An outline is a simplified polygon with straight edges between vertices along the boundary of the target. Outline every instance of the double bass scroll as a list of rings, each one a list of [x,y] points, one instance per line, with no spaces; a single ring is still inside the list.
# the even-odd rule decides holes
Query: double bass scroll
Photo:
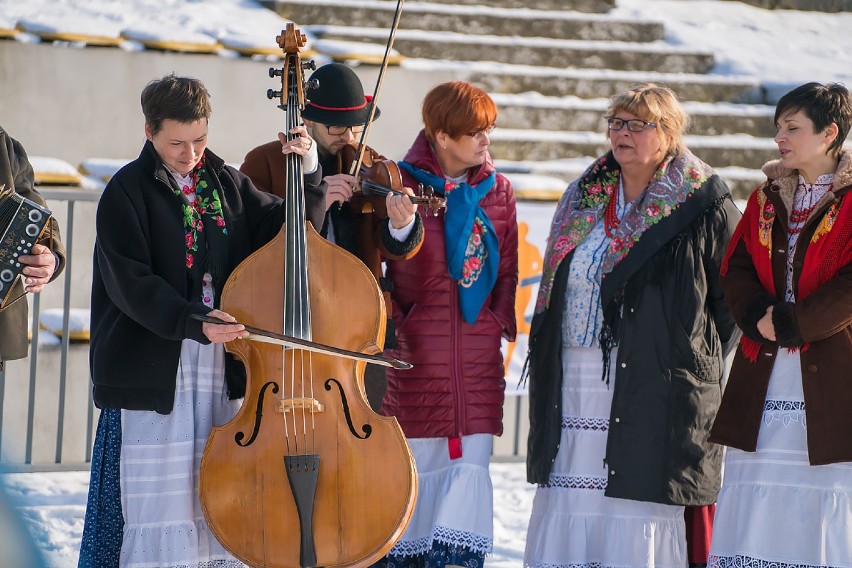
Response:
[[[341,357],[331,352],[258,341],[235,340],[224,347],[247,368],[246,398],[236,416],[224,426],[213,428],[202,458],[199,486],[200,500],[209,527],[225,548],[242,561],[256,568],[367,567],[386,555],[405,530],[415,507],[417,482],[414,460],[397,420],[373,413],[362,390],[365,360]],[[305,219],[301,156],[287,155],[286,222],[276,237],[243,261],[229,277],[222,292],[221,308],[246,326],[320,346],[332,346],[351,353],[380,354],[386,325],[385,305],[374,276],[359,259],[322,238]],[[287,133],[301,124],[304,84],[299,50],[305,37],[291,23],[277,39],[286,56],[280,74],[282,87],[279,93]]]

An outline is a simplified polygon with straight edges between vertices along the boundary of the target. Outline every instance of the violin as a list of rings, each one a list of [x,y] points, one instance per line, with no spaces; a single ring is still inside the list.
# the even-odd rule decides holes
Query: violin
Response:
[[[405,195],[412,203],[426,207],[431,214],[436,215],[439,210],[446,207],[446,198],[436,193],[431,186],[418,185],[418,195],[407,194],[402,190],[404,186],[399,166],[393,161],[387,159],[368,146],[365,146],[359,170],[356,176],[356,184],[350,203],[354,210],[364,213],[374,213],[386,219],[387,215],[385,198],[388,194]],[[347,144],[338,152],[339,171],[346,172],[350,171],[358,156],[358,147],[353,144]]]
[[[225,349],[244,364],[247,376],[244,403],[229,423],[212,429],[200,465],[199,496],[207,524],[224,548],[252,568],[364,568],[376,562],[394,546],[411,520],[417,495],[417,476],[413,457],[397,419],[374,414],[365,396],[363,375],[367,362],[407,366],[379,356],[386,332],[385,303],[372,273],[359,259],[321,237],[306,219],[301,156],[288,153],[286,163],[285,223],[277,235],[236,267],[222,288],[221,309],[231,314],[252,333],[248,338],[227,343]],[[286,133],[301,124],[305,83],[298,51],[307,38],[290,23],[277,39],[285,54],[284,69],[271,71],[271,76],[281,76],[282,91],[273,91],[286,115]]]

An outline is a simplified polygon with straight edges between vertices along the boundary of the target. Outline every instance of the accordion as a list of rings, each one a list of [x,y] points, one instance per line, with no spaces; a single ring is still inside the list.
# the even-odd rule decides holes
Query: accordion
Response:
[[[10,298],[11,292],[24,267],[19,261],[20,256],[30,254],[32,249],[45,230],[51,217],[51,211],[37,203],[9,190],[0,185],[0,309],[19,298]]]

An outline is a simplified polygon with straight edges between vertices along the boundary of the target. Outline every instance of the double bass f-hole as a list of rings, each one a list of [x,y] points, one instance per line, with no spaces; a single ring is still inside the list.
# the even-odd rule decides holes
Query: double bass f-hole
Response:
[[[330,378],[325,381],[325,389],[331,392],[332,384],[336,386],[341,397],[341,403],[346,419],[348,427],[353,436],[359,439],[365,439],[369,438],[372,432],[372,427],[367,423],[362,425],[361,429],[364,434],[363,436],[359,435],[355,430],[352,420],[348,402],[346,396],[345,392],[340,382],[333,378]]]
[[[251,436],[247,442],[243,443],[242,441],[245,437],[244,432],[237,432],[235,435],[235,441],[238,446],[245,447],[251,445],[255,440],[260,429],[262,420],[262,415],[263,401],[267,389],[271,387],[273,395],[279,393],[279,387],[277,383],[270,381],[263,385],[257,397],[254,427]]]

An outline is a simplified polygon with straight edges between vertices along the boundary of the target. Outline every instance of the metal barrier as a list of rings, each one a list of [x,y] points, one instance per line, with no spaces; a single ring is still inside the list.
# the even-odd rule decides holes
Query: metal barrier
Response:
[[[59,223],[66,250],[66,265],[63,273],[64,283],[61,296],[62,328],[58,358],[53,350],[39,345],[39,314],[48,293],[52,300],[58,300],[58,281],[49,284],[42,293],[31,296],[31,328],[32,336],[29,359],[7,362],[5,371],[0,371],[0,469],[7,471],[39,471],[65,469],[88,470],[97,411],[92,400],[89,376],[87,344],[72,344],[69,313],[72,305],[72,287],[77,280],[79,288],[90,287],[79,284],[80,280],[87,282],[90,275],[75,274],[90,259],[91,248],[81,249],[92,243],[79,243],[75,238],[75,224],[79,220],[75,206],[81,202],[97,202],[101,191],[73,188],[39,187],[40,194],[53,206],[54,216],[61,217],[57,203],[65,203],[65,218]],[[527,397],[523,394],[507,394],[504,406],[504,435],[494,440],[493,457],[494,461],[520,461],[525,458],[528,427]],[[9,380],[26,390],[27,409],[14,406],[19,387],[7,396]],[[94,216],[90,219],[84,214],[81,227],[94,236]],[[84,419],[71,409],[81,409],[86,407]],[[69,384],[75,395],[69,403],[67,395]],[[7,406],[14,411],[14,416],[3,415]],[[46,373],[40,362],[49,365],[51,373]],[[11,441],[17,444],[13,451],[6,447]],[[77,289],[78,296],[84,291]]]
[[[40,194],[50,202],[63,202],[67,205],[64,212],[65,218],[60,227],[66,251],[66,264],[62,277],[64,281],[62,296],[63,317],[58,369],[56,430],[53,461],[34,462],[34,441],[36,429],[36,392],[39,381],[38,371],[39,353],[39,316],[43,296],[54,283],[50,283],[43,293],[32,295],[30,308],[31,328],[30,356],[21,362],[7,362],[4,370],[0,372],[0,466],[5,471],[22,471],[60,469],[87,469],[91,456],[91,444],[87,442],[92,439],[95,411],[89,388],[84,460],[63,461],[63,445],[66,434],[66,388],[68,383],[70,338],[70,309],[75,263],[75,205],[79,202],[97,202],[101,191],[86,189],[51,187],[38,187]],[[23,440],[24,447],[22,459],[3,460],[4,443],[8,444],[10,440],[22,440],[16,426],[5,414],[7,384],[12,372],[26,372],[27,365],[29,376],[27,394],[27,407],[26,430]],[[61,212],[52,207],[55,216],[60,216]],[[88,377],[88,365],[83,373]]]

